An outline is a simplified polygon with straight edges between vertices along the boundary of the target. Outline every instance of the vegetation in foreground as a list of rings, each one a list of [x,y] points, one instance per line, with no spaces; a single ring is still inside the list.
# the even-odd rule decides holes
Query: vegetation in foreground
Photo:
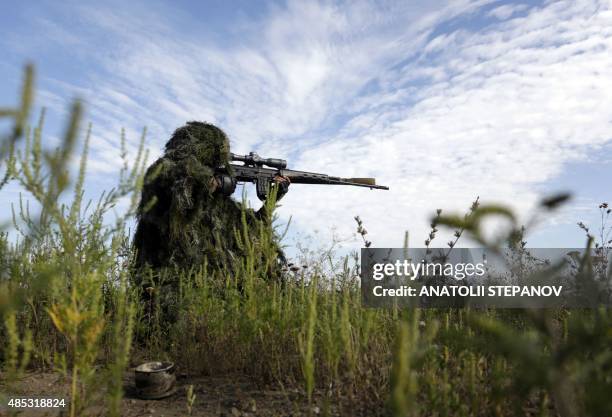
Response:
[[[90,128],[88,128],[77,174],[72,176],[67,169],[81,131],[81,104],[74,103],[62,144],[56,150],[44,150],[43,116],[35,127],[28,127],[33,91],[33,70],[27,67],[21,106],[0,111],[0,115],[11,119],[13,128],[1,140],[2,187],[10,181],[18,182],[41,207],[33,214],[25,198],[15,202],[12,226],[19,235],[17,242],[5,233],[0,240],[1,389],[6,396],[28,370],[41,369],[61,375],[70,387],[70,415],[122,415],[123,377],[128,367],[146,358],[173,360],[181,372],[194,376],[242,375],[257,384],[296,390],[312,414],[333,415],[452,416],[612,416],[612,313],[607,310],[494,310],[444,309],[376,310],[361,307],[355,256],[336,262],[329,253],[305,257],[289,270],[284,284],[266,279],[266,268],[255,261],[262,252],[269,251],[273,230],[261,229],[256,240],[247,228],[235,231],[248,256],[235,264],[236,274],[231,277],[202,265],[178,274],[180,282],[175,323],[165,323],[161,307],[140,304],[138,292],[130,285],[132,253],[126,222],[134,213],[146,163],[142,140],[135,162],[129,166],[122,136],[120,153],[125,162],[116,187],[91,203],[82,199]],[[475,204],[465,217],[436,215],[426,245],[431,246],[439,227],[454,227],[456,240],[465,234],[494,249],[508,243],[517,251],[525,250],[524,230],[515,224],[510,234],[495,242],[485,240],[481,228],[483,218],[501,215],[514,224],[514,214],[505,208]],[[609,250],[606,221],[611,209],[601,204],[603,234],[595,239],[587,229],[588,245]],[[193,387],[184,394],[184,414],[198,413]],[[130,202],[126,213],[109,223],[107,214],[122,199]],[[543,201],[543,213],[560,203],[562,198]],[[584,273],[589,274],[590,259],[582,259]],[[359,219],[359,231],[365,239],[366,231]],[[283,410],[279,415],[290,415],[294,410]],[[151,290],[163,292],[162,285]]]

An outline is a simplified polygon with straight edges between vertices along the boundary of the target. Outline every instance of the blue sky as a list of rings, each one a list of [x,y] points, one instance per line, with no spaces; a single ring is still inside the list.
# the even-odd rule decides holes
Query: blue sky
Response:
[[[278,212],[285,222],[292,216],[290,243],[311,235],[316,243],[327,242],[332,232],[349,247],[359,247],[353,217],[360,214],[376,247],[401,246],[405,229],[410,231],[413,246],[424,240],[432,211],[464,211],[478,194],[483,202],[502,202],[527,217],[543,194],[561,190],[574,191],[572,203],[534,229],[527,239],[533,247],[580,247],[585,239],[575,225],[580,219],[596,227],[598,203],[612,200],[612,7],[609,1],[578,0],[549,2],[461,1],[404,2],[380,1],[314,2],[136,1],[129,2],[53,1],[11,2],[0,16],[0,92],[4,106],[13,103],[24,62],[35,62],[38,73],[37,106],[49,109],[46,130],[49,143],[63,130],[61,124],[70,100],[80,96],[87,104],[87,120],[94,123],[87,191],[92,198],[113,185],[120,166],[118,149],[120,128],[125,127],[133,155],[142,128],[147,125],[150,160],[157,157],[171,132],[188,120],[204,120],[218,124],[229,134],[233,152],[257,151],[264,156],[286,158],[292,168],[344,176],[375,176],[379,183],[391,186],[391,192],[317,186],[293,186]],[[0,192],[0,209],[6,213],[20,190],[13,184]]]

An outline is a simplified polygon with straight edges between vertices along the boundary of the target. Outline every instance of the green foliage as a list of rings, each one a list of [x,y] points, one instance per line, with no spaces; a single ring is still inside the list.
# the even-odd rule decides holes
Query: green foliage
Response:
[[[27,369],[45,369],[64,375],[71,389],[71,415],[91,415],[94,406],[103,406],[106,414],[122,416],[123,377],[127,367],[145,358],[170,359],[186,375],[245,375],[258,382],[297,390],[304,400],[332,415],[452,416],[612,416],[609,394],[612,390],[612,313],[607,310],[491,310],[447,309],[379,310],[363,308],[358,282],[359,268],[356,256],[335,261],[331,251],[290,266],[284,280],[269,279],[276,269],[277,235],[273,222],[253,222],[245,204],[232,206],[232,223],[216,225],[212,246],[229,237],[234,251],[217,257],[224,247],[205,248],[206,257],[191,253],[202,245],[182,245],[183,268],[164,267],[161,272],[147,271],[154,297],[144,304],[140,299],[140,289],[133,286],[133,263],[141,256],[161,259],[157,253],[135,253],[124,223],[135,212],[160,229],[156,211],[168,185],[178,192],[176,215],[184,215],[186,222],[158,230],[180,241],[198,233],[202,217],[220,215],[201,204],[212,198],[206,187],[210,173],[189,158],[193,137],[182,132],[166,151],[176,156],[158,160],[145,175],[144,133],[135,162],[130,166],[122,132],[120,154],[124,161],[116,188],[100,196],[96,203],[83,200],[90,126],[87,130],[78,170],[74,174],[66,168],[78,145],[81,106],[75,102],[59,149],[49,151],[44,145],[43,116],[34,128],[28,128],[33,72],[27,69],[22,104],[0,115],[11,117],[14,125],[5,139],[2,158],[3,182],[15,181],[28,193],[14,205],[14,226],[18,240],[0,234],[0,361],[4,381],[16,384]],[[425,246],[430,247],[440,227],[450,227],[455,231],[449,252],[464,234],[494,250],[507,248],[521,254],[525,248],[524,235],[535,222],[520,227],[512,210],[475,201],[467,215],[447,215],[438,210]],[[511,227],[507,234],[490,241],[482,229],[490,217],[506,219]],[[109,223],[105,216],[121,197],[131,201],[125,215]],[[584,279],[591,277],[597,263],[588,258],[578,259]],[[197,158],[223,158],[223,136],[216,133],[213,139],[219,141],[221,153],[207,155],[204,148],[196,150]],[[545,214],[568,196],[556,196],[541,202]],[[187,393],[187,413],[196,412],[194,389]],[[609,235],[602,233],[597,242],[603,253],[610,248]],[[161,303],[173,310],[174,322],[168,324]],[[187,174],[193,183],[163,182]],[[273,218],[273,198],[266,204],[265,215]],[[360,234],[365,241],[365,227],[359,218]],[[175,282],[172,291],[164,287],[163,281]],[[604,226],[607,206],[601,205]]]
[[[21,369],[26,366],[29,354],[32,350],[33,365],[68,370],[71,387],[70,415],[81,415],[97,394],[101,378],[109,388],[109,399],[121,397],[120,389],[123,370],[127,364],[133,304],[128,292],[125,265],[118,264],[125,255],[120,254],[125,237],[125,217],[118,217],[114,224],[105,224],[105,214],[122,198],[137,189],[145,162],[133,169],[134,174],[130,180],[122,180],[118,188],[103,195],[92,209],[89,201],[83,209],[83,188],[91,126],[87,133],[80,164],[73,187],[73,200],[68,204],[61,202],[61,197],[71,186],[71,174],[68,167],[78,139],[82,108],[80,102],[74,102],[62,141],[57,149],[45,150],[42,139],[44,111],[36,128],[13,129],[24,134],[23,147],[15,147],[6,160],[7,178],[20,184],[38,204],[39,213],[33,216],[28,204],[20,200],[18,213],[13,209],[14,228],[19,233],[17,242],[9,243],[7,235],[3,237],[1,258],[3,269],[0,273],[0,286],[15,302],[2,304],[5,325],[2,331],[9,335],[7,370],[11,373],[16,367],[16,354],[21,351]],[[96,363],[107,353],[107,368],[101,376],[96,373]],[[25,329],[21,341],[15,328]],[[21,116],[15,115],[15,124],[24,123]],[[31,69],[27,69],[27,79],[31,80]],[[13,135],[14,143],[21,137]],[[13,325],[17,316],[18,326]]]
[[[33,101],[34,91],[34,70],[32,65],[27,65],[24,72],[24,78],[21,95],[21,103],[14,108],[0,108],[0,118],[13,118],[13,126],[10,132],[4,136],[0,136],[0,160],[3,160],[8,153],[8,159],[11,160],[14,150],[15,143],[21,138],[28,122],[28,118],[30,114]],[[8,177],[6,177],[0,184],[0,189],[6,182]]]

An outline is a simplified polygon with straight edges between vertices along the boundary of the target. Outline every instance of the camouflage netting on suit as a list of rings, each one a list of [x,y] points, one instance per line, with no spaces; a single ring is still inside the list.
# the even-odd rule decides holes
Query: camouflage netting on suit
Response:
[[[136,268],[141,271],[146,268],[155,271],[171,268],[175,270],[195,270],[206,265],[209,276],[216,275],[230,276],[238,270],[245,255],[244,234],[246,227],[250,243],[262,240],[262,231],[271,230],[265,209],[258,212],[248,209],[243,210],[240,204],[228,197],[214,191],[214,168],[229,163],[229,141],[224,132],[213,125],[199,122],[190,122],[185,126],[177,129],[166,145],[164,155],[150,166],[146,174],[138,214],[138,225],[135,236]],[[146,278],[141,276],[138,280],[142,284]],[[261,262],[271,262],[262,257]]]

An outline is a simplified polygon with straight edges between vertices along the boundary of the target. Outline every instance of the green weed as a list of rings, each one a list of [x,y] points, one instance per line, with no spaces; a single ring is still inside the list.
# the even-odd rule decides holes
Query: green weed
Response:
[[[151,271],[150,300],[142,303],[140,289],[133,286],[133,252],[126,223],[137,205],[147,157],[142,136],[136,161],[129,165],[123,132],[119,152],[124,161],[116,188],[101,195],[97,202],[83,201],[91,125],[86,130],[79,168],[74,174],[68,168],[81,134],[81,104],[74,103],[60,147],[51,151],[44,146],[44,113],[35,127],[28,127],[33,91],[33,69],[28,66],[20,105],[0,112],[13,123],[8,134],[2,137],[2,186],[13,180],[28,194],[16,202],[13,215],[15,239],[0,234],[0,341],[3,382],[16,382],[27,369],[42,369],[64,374],[70,385],[70,415],[86,415],[95,406],[103,406],[106,414],[122,415],[123,376],[128,367],[144,359],[171,359],[185,375],[244,375],[259,383],[294,389],[313,407],[318,406],[328,415],[466,416],[612,416],[612,331],[612,314],[607,310],[578,311],[552,310],[545,311],[445,309],[377,310],[361,306],[358,257],[352,255],[338,261],[331,250],[316,254],[306,252],[298,265],[290,265],[284,280],[269,279],[276,251],[274,243],[281,233],[272,225],[249,231],[244,217],[235,237],[246,255],[224,270],[212,270],[206,261],[186,271]],[[462,236],[468,236],[494,251],[506,247],[524,249],[524,230],[508,208],[483,204],[477,200],[466,215],[447,215],[438,210],[425,246],[431,248],[439,228],[451,227],[456,236],[447,245],[451,251]],[[488,216],[504,216],[513,227],[508,235],[490,242],[481,228]],[[106,215],[122,197],[131,201],[127,212],[110,224]],[[564,195],[541,202],[544,214],[563,201]],[[370,246],[362,219],[356,219],[364,245]],[[190,390],[187,397],[188,414],[192,412],[196,395]],[[603,233],[597,247],[610,248],[609,234]],[[593,273],[589,261],[584,259],[584,275]],[[171,274],[177,288],[164,286]],[[610,210],[602,205],[602,222]]]

